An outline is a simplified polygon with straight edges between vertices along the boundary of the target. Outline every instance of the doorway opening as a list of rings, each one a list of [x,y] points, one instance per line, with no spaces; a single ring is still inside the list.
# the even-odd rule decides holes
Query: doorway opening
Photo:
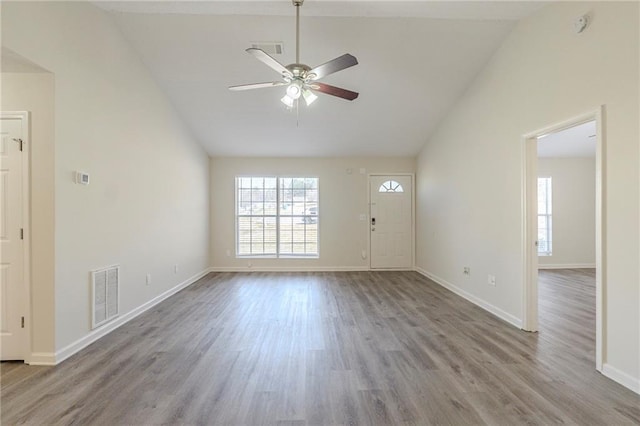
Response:
[[[595,354],[596,370],[602,371],[604,341],[603,330],[604,259],[602,246],[604,229],[603,212],[603,159],[602,108],[595,111],[537,131],[524,136],[523,223],[524,282],[523,303],[523,330],[540,331],[556,337],[556,341]]]

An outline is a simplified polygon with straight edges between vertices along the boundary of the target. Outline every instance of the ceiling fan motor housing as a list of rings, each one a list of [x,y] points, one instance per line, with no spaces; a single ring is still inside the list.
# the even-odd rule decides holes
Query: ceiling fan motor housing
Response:
[[[304,80],[308,77],[315,75],[308,73],[312,68],[304,64],[290,64],[285,67],[292,73],[293,79],[299,79]]]

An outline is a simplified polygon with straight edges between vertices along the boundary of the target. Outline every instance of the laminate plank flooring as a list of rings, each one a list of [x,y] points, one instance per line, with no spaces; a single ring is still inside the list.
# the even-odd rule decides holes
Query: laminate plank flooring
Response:
[[[594,306],[593,271],[575,270],[540,272],[540,333],[528,333],[517,329],[414,272],[230,273],[213,273],[109,334],[56,367],[38,367],[15,363],[0,364],[2,424],[101,424],[340,425],[477,425],[560,424],[601,425],[640,424],[640,397],[594,371]]]

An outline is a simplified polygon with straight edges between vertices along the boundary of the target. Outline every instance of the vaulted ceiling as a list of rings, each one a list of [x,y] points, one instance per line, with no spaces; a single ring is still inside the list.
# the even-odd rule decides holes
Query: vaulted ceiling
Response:
[[[230,85],[279,80],[278,74],[245,52],[252,42],[278,41],[284,43],[284,53],[273,57],[285,65],[295,61],[295,9],[288,0],[247,2],[114,2],[96,3],[110,13],[195,136],[212,156],[411,156],[417,154],[433,130],[487,62],[519,19],[533,13],[544,4],[537,2],[384,2],[307,0],[301,9],[301,62],[313,67],[346,53],[357,56],[358,65],[327,77],[323,82],[359,92],[359,98],[352,102],[325,95],[308,107],[301,104],[299,110],[288,111],[280,101],[285,88],[279,87],[240,92],[228,91]]]

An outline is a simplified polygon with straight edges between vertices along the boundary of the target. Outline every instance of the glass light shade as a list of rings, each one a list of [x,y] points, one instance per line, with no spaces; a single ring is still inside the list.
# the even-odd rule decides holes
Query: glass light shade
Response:
[[[290,83],[286,90],[288,96],[294,100],[298,99],[301,96],[302,92],[302,84],[300,81],[294,80],[294,81]]]
[[[302,92],[302,94],[306,103],[307,106],[311,105],[318,97],[308,89],[304,89]]]
[[[281,97],[281,102],[283,102],[288,108],[292,108],[294,103],[294,99],[292,99],[287,93],[282,99]]]

